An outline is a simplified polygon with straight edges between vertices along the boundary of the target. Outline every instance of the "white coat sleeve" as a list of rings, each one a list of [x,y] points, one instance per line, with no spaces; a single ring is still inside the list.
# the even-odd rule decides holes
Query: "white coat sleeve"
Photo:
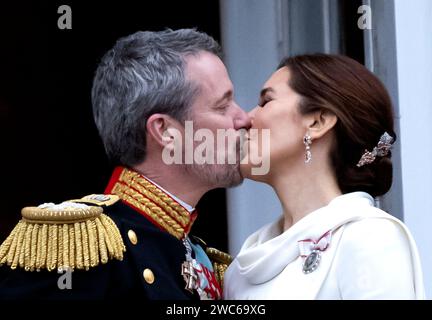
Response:
[[[350,223],[346,226],[339,244],[338,254],[335,258],[338,286],[342,299],[415,299],[413,268],[409,242],[405,233],[397,223],[388,219],[370,218]]]

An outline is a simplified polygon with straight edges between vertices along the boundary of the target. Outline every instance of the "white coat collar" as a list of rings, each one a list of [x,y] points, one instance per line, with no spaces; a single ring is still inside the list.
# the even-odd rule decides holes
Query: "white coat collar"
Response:
[[[374,199],[368,194],[363,192],[355,192],[336,197],[326,206],[316,210],[310,213],[296,223],[290,228],[284,232],[280,233],[282,229],[282,217],[276,222],[266,226],[250,236],[246,241],[236,259],[238,269],[241,274],[246,277],[249,283],[256,284],[267,282],[282,272],[286,266],[296,259],[300,254],[298,241],[306,238],[311,239],[318,239],[329,230],[334,230],[345,223],[349,221],[365,217],[371,214],[371,210],[363,210],[367,207],[373,207],[374,203]],[[373,210],[372,215],[388,215],[379,210]]]

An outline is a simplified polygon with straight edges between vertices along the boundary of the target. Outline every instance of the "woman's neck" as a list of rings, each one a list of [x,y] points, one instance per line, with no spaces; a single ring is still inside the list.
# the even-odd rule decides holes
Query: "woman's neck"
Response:
[[[334,198],[342,194],[337,182],[336,178],[332,171],[317,163],[316,165],[310,164],[300,164],[305,167],[297,168],[300,170],[294,170],[290,168],[286,170],[278,170],[279,174],[274,177],[270,183],[279,197],[283,210],[284,217],[283,230],[287,230],[293,225],[308,214],[326,205]]]

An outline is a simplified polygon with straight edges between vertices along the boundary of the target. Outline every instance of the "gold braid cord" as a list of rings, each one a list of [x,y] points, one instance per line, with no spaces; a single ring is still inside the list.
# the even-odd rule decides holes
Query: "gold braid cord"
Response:
[[[53,210],[36,207],[27,207],[22,210],[22,218],[9,236],[0,247],[0,265],[7,265],[14,269],[20,267],[28,271],[47,269],[49,271],[67,268],[87,270],[98,265],[107,263],[109,259],[122,260],[125,247],[120,232],[112,220],[104,214],[102,207],[69,208],[58,210]]]
[[[224,274],[233,259],[230,255],[226,253],[214,248],[208,247],[207,249],[206,247],[206,252],[212,263],[216,279],[220,286],[222,290],[223,288]]]
[[[184,238],[185,234],[189,231],[191,223],[191,215],[187,210],[170,197],[163,191],[136,172],[128,169],[124,168],[115,184],[110,192],[148,216],[161,227],[172,235],[179,239]]]

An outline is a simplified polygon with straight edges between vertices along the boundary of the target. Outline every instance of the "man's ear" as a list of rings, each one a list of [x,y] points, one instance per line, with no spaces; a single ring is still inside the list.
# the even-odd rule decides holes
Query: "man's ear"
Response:
[[[328,110],[323,109],[314,112],[307,116],[308,120],[307,119],[308,125],[308,131],[313,139],[317,139],[323,136],[333,128],[337,124],[338,119],[334,113]]]
[[[147,134],[151,137],[154,142],[162,147],[166,147],[167,145],[172,144],[174,140],[180,133],[182,127],[180,123],[176,120],[170,116],[165,114],[152,114],[148,119],[146,124]]]

